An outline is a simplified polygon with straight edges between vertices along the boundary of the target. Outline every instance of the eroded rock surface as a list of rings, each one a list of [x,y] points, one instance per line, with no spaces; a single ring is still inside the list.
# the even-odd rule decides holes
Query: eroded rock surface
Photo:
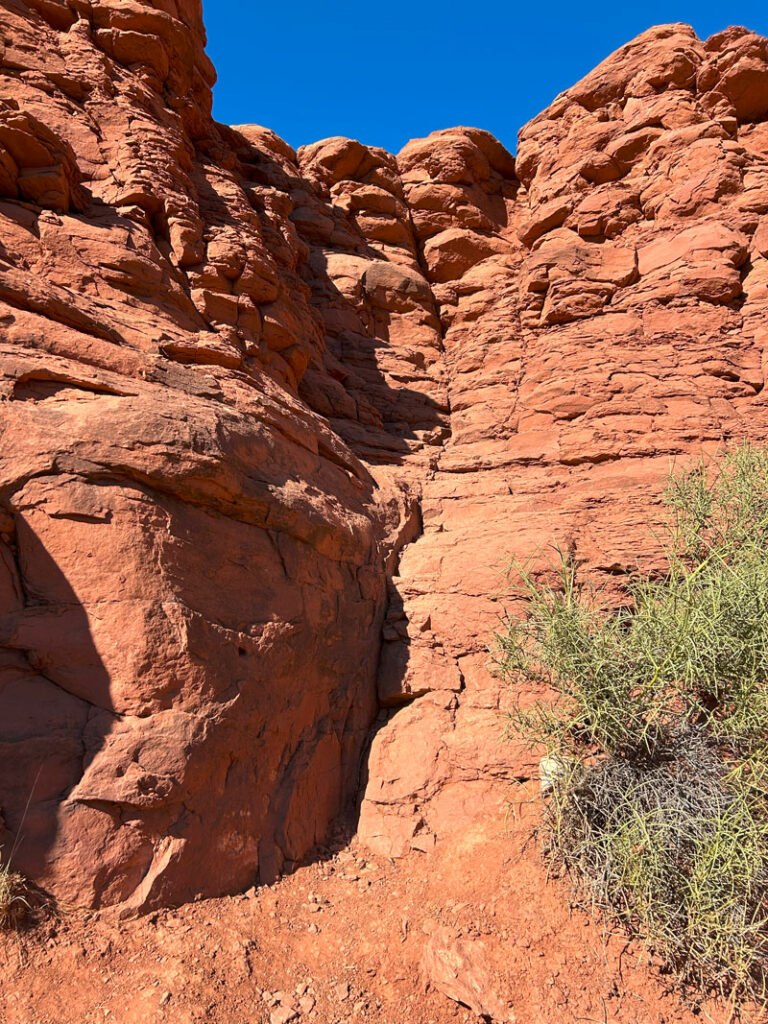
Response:
[[[21,868],[70,902],[148,907],[230,892],[274,878],[307,856],[363,788],[359,838],[380,855],[425,851],[481,815],[501,815],[510,782],[534,769],[502,736],[507,695],[488,667],[487,647],[503,603],[505,560],[541,556],[557,541],[599,580],[613,580],[658,555],[643,529],[672,461],[742,436],[768,436],[763,393],[768,286],[768,43],[739,28],[701,42],[685,25],[654,28],[619,51],[522,130],[517,159],[481,129],[455,128],[409,143],[398,156],[339,137],[294,150],[264,127],[215,125],[199,0],[0,0],[3,91],[0,103],[0,500],[0,841]],[[370,753],[361,758],[378,712]]]
[[[2,3],[5,108],[1,115],[0,288],[2,423],[2,680],[0,684],[0,796],[6,849],[15,842],[14,863],[69,901],[153,906],[269,881],[308,853],[354,797],[362,748],[373,716],[380,627],[385,608],[384,525],[394,513],[379,502],[372,476],[330,425],[298,396],[299,381],[325,348],[322,326],[301,273],[310,253],[291,220],[300,179],[290,149],[266,132],[242,135],[214,124],[210,116],[212,69],[204,57],[200,3]]]
[[[451,431],[422,490],[423,534],[402,553],[394,583],[402,607],[398,675],[402,698],[420,694],[384,723],[372,747],[359,833],[374,850],[392,856],[429,849],[442,837],[457,834],[472,817],[503,814],[512,781],[537,773],[529,754],[501,739],[510,696],[489,669],[488,645],[504,603],[503,571],[510,558],[545,563],[559,544],[599,583],[614,584],[639,564],[648,566],[659,554],[645,524],[659,513],[658,499],[671,464],[746,436],[765,441],[768,425],[764,392],[768,265],[764,235],[768,201],[768,136],[764,103],[767,82],[766,41],[742,29],[730,29],[704,42],[686,25],[654,27],[613,55],[522,130],[515,167],[483,133],[458,129],[409,144],[397,157],[421,254],[441,316]]]

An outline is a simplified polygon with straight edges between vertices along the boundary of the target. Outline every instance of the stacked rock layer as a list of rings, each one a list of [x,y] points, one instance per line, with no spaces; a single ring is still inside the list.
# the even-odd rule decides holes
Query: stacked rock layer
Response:
[[[684,25],[653,28],[619,51],[522,130],[516,161],[488,132],[458,127],[409,143],[398,156],[337,137],[295,151],[265,128],[218,126],[211,117],[211,84],[199,0],[0,0],[0,426],[0,842],[20,868],[70,903],[147,908],[268,882],[306,857],[359,798],[359,836],[375,851],[392,856],[427,850],[478,815],[501,814],[509,782],[530,770],[526,756],[502,738],[507,693],[488,667],[488,646],[504,601],[505,560],[543,557],[554,542],[569,550],[596,580],[614,580],[659,556],[644,527],[672,463],[736,438],[768,436],[764,385],[768,291],[768,42],[740,28],[702,42]]]

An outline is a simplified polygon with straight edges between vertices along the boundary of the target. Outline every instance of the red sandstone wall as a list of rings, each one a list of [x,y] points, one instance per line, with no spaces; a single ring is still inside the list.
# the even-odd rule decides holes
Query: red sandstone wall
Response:
[[[656,554],[641,529],[672,460],[744,435],[765,438],[764,359],[768,269],[768,58],[765,40],[734,29],[703,43],[684,25],[652,29],[613,56],[522,130],[517,162],[487,132],[459,127],[411,143],[397,156],[341,138],[294,150],[264,128],[215,126],[199,4],[163,0],[0,0],[3,98],[0,102],[0,643],[0,843],[17,843],[16,864],[69,901],[153,906],[266,882],[309,853],[358,792],[363,747],[378,707],[383,707],[366,767],[359,833],[376,850],[394,855],[429,848],[479,814],[500,814],[510,780],[531,770],[526,756],[501,740],[506,694],[487,669],[487,644],[502,602],[504,558],[540,554],[553,539],[569,547],[597,578],[613,579]]]
[[[199,4],[59,3],[2,3],[4,93],[0,121],[0,317],[2,544],[0,587],[0,803],[6,850],[18,835],[15,864],[71,902],[149,905],[235,890],[273,877],[307,853],[355,796],[361,752],[375,709],[375,678],[386,591],[378,497],[372,476],[329,424],[298,397],[297,387],[310,361],[320,361],[325,338],[301,272],[309,254],[293,223],[291,190],[300,180],[290,150],[266,132],[249,141],[210,120],[211,67],[204,56]]]

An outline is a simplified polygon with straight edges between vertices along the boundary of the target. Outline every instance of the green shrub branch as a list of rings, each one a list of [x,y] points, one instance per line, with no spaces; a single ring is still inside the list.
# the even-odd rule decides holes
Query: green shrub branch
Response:
[[[546,682],[553,695],[513,714],[513,728],[530,744],[544,750],[549,785],[545,821],[547,854],[567,868],[588,900],[647,941],[666,964],[687,982],[743,997],[765,996],[768,936],[768,452],[744,445],[720,459],[671,476],[664,498],[668,513],[665,572],[656,576],[638,574],[628,583],[626,607],[613,607],[602,592],[582,582],[573,558],[561,552],[544,576],[520,565],[510,572],[514,596],[524,602],[525,613],[507,617],[496,640],[499,670],[518,688]]]

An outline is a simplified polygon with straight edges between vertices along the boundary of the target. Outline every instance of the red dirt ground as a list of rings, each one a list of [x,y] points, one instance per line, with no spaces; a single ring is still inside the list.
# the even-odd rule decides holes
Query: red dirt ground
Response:
[[[535,841],[520,843],[499,821],[465,834],[457,843],[441,843],[434,852],[396,862],[364,856],[355,841],[268,888],[233,897],[199,902],[133,920],[119,921],[113,913],[89,914],[73,911],[38,923],[25,932],[0,938],[1,1024],[155,1024],[282,1024],[291,1020],[325,1024],[353,1022],[387,1024],[468,1024],[479,1017],[428,984],[421,966],[424,944],[440,925],[477,946],[479,960],[488,971],[495,995],[509,1006],[508,1020],[521,1024],[567,1024],[593,1021],[599,1024],[688,1024],[696,1019],[725,1024],[729,1008],[686,1009],[679,997],[665,992],[664,979],[619,936],[606,936],[600,924],[571,909],[563,880],[545,880]]]

